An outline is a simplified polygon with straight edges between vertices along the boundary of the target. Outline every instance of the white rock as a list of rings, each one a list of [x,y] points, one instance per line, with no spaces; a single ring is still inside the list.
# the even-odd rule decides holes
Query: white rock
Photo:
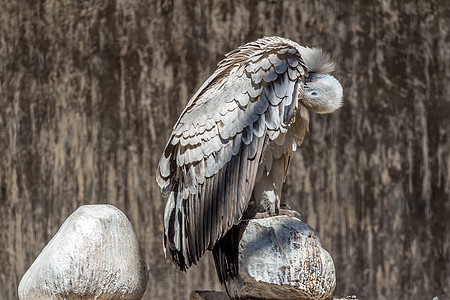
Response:
[[[19,285],[19,300],[35,299],[141,299],[146,287],[148,276],[148,272],[137,237],[127,217],[118,209],[110,205],[87,205],[81,207],[69,216],[55,235],[42,251],[23,277]]]
[[[282,215],[273,217],[244,221],[248,225],[244,228],[239,244],[238,260],[239,264],[239,275],[226,284],[228,290],[233,298],[295,299],[325,299],[331,295],[336,285],[334,262],[328,252],[322,248],[317,233],[308,225],[295,218]]]

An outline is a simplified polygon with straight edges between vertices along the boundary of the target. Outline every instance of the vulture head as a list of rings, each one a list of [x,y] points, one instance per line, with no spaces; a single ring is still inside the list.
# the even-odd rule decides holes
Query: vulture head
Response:
[[[310,73],[308,77],[306,78],[304,92],[302,101],[303,105],[311,111],[321,114],[330,113],[336,110],[342,106],[343,88],[337,79],[332,75],[316,73]]]
[[[322,51],[322,49],[314,48],[300,47],[300,52],[305,63],[308,69],[308,76],[305,77],[305,81],[303,97],[301,102],[308,110],[321,114],[330,113],[340,108],[343,103],[343,88],[337,79],[328,73],[334,72],[335,67],[335,63],[331,61],[329,54]]]

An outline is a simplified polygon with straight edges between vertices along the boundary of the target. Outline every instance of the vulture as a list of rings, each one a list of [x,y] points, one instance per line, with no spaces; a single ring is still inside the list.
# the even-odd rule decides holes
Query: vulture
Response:
[[[302,142],[309,126],[309,111],[321,114],[330,113],[342,106],[343,90],[338,80],[329,74],[336,67],[329,54],[320,49],[304,47],[288,39],[274,36],[262,38],[244,45],[226,54],[224,59],[218,63],[218,68],[203,84],[190,100],[175,124],[159,163],[156,174],[157,182],[167,200],[164,213],[164,231],[163,236],[164,252],[169,254],[177,267],[184,271],[197,262],[207,249],[212,251],[221,284],[225,280],[227,274],[224,270],[229,262],[224,254],[229,244],[225,235],[245,216],[251,217],[261,213],[275,215],[279,213],[281,191],[293,153]]]

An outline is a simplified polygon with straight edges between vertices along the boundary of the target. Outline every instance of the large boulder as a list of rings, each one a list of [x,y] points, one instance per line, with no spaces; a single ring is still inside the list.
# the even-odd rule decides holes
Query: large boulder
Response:
[[[127,217],[118,209],[110,205],[87,205],[79,208],[67,218],[55,235],[42,251],[22,278],[19,287],[19,299],[23,300],[34,299],[141,299],[146,287],[148,276],[148,272],[138,239]]]
[[[240,238],[238,248],[238,275],[226,282],[227,290],[233,298],[293,299],[325,299],[332,295],[336,283],[334,263],[328,252],[322,248],[317,233],[309,226],[297,218],[283,215],[265,218],[246,220],[240,223]]]

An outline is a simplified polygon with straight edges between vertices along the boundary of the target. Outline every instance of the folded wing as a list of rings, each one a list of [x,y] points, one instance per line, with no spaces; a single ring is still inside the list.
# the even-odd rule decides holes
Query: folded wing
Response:
[[[276,37],[268,37],[247,44],[227,54],[226,58],[219,63],[218,68],[190,100],[174,127],[159,164],[157,174],[157,181],[163,192],[168,198],[164,216],[164,242],[165,250],[169,250],[173,260],[180,269],[184,270],[195,264],[207,249],[211,250],[215,244],[233,225],[238,223],[247,207],[252,193],[256,174],[266,147],[269,143],[285,133],[294,121],[299,99],[302,95],[304,78],[307,69],[300,55],[298,44],[288,40]]]

